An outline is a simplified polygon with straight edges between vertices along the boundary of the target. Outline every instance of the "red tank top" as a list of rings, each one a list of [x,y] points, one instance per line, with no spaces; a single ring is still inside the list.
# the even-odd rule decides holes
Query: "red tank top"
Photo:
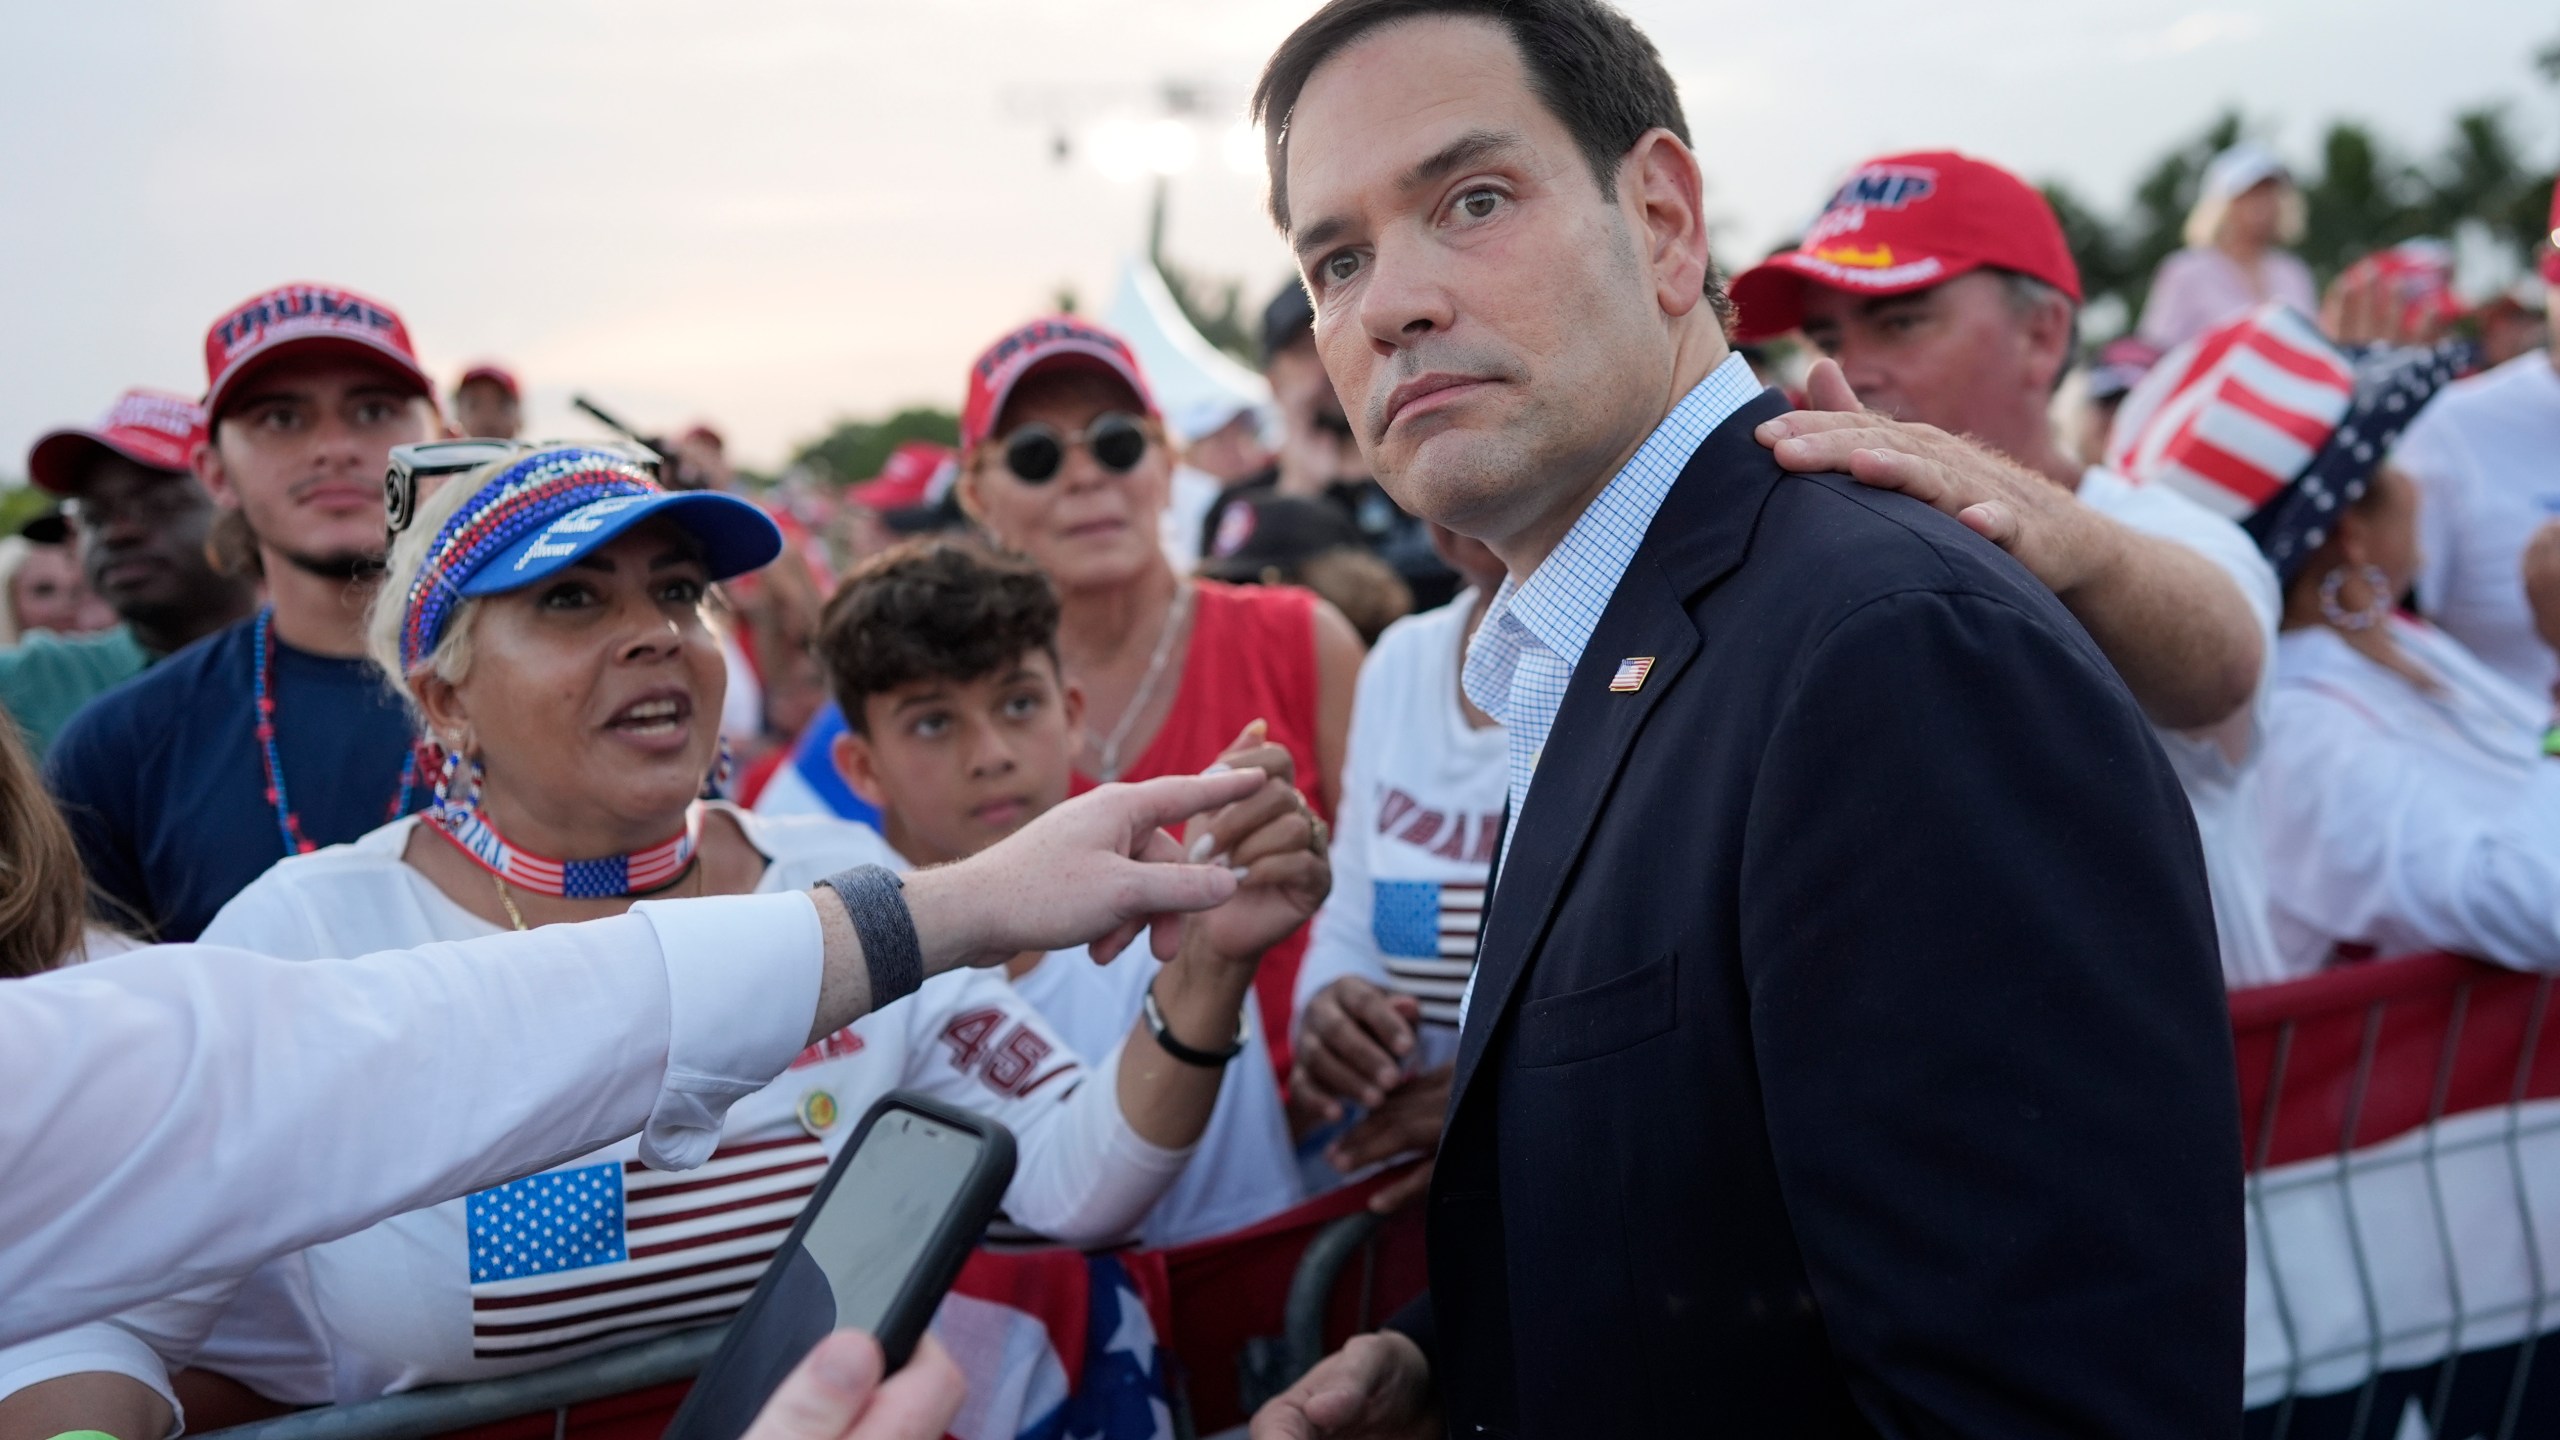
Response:
[[[1119,778],[1129,781],[1197,773],[1212,763],[1253,719],[1265,719],[1269,738],[1286,749],[1294,760],[1298,789],[1328,822],[1332,819],[1321,794],[1316,745],[1319,689],[1313,616],[1316,597],[1309,591],[1289,586],[1241,586],[1196,579],[1192,632],[1171,710],[1155,737]],[[1255,980],[1270,1058],[1285,1090],[1288,1075],[1295,980],[1308,938],[1303,927],[1267,952]],[[1072,786],[1079,794],[1096,783],[1079,773]]]

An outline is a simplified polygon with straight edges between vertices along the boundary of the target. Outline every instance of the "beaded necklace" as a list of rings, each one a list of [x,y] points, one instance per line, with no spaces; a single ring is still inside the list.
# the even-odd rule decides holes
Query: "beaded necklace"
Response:
[[[275,812],[286,855],[308,854],[320,848],[306,837],[289,800],[281,762],[276,720],[277,709],[272,630],[273,608],[267,605],[258,611],[253,629],[253,695],[256,735],[264,773],[265,799]],[[417,758],[414,746],[404,759],[399,785],[385,819],[395,819],[407,812],[416,781]]]
[[[428,810],[423,818],[439,833],[504,884],[556,898],[598,899],[642,895],[670,887],[682,879],[695,858],[702,822],[702,807],[698,802],[687,808],[684,828],[671,839],[638,851],[590,859],[563,860],[538,855],[506,839],[479,810],[475,794]]]

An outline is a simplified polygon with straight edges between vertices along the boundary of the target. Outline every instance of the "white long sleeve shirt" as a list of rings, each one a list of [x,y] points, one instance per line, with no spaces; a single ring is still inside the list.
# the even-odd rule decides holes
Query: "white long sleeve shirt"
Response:
[[[2392,460],[2416,480],[2423,498],[2419,510],[2422,566],[2415,580],[2421,608],[2486,666],[2523,689],[2547,694],[2560,679],[2560,662],[2535,629],[2522,578],[2522,554],[2535,531],[2560,516],[2560,374],[2549,351],[2539,349],[2456,384],[2427,404],[2393,449]]]
[[[1074,1243],[1104,1243],[1132,1231],[1189,1155],[1138,1138],[1117,1106],[1117,1051],[1090,1070],[997,971],[938,975],[913,996],[770,1066],[781,1077],[735,1099],[707,1164],[680,1178],[647,1174],[628,1140],[589,1151],[524,1178],[384,1219],[360,1231],[272,1262],[245,1283],[235,1275],[0,1353],[0,1395],[79,1370],[122,1372],[171,1395],[168,1374],[196,1362],[291,1403],[350,1402],[410,1388],[512,1374],[732,1311],[744,1300],[831,1160],[877,1096],[902,1085],[993,1116],[1015,1133],[1020,1153],[1006,1208],[1015,1221]],[[282,863],[228,904],[207,933],[265,954],[325,956],[395,935],[471,936],[492,930],[400,859],[417,822],[404,818],[353,843]],[[769,861],[761,889],[794,894],[828,872],[894,857],[869,828],[832,820],[766,821],[722,806]],[[376,1076],[369,1091],[404,1087]]]
[[[2443,683],[2424,692],[2317,626],[2286,632],[2278,646],[2278,684],[2268,732],[2261,802],[2275,934],[2289,977],[2319,970],[2339,943],[2367,944],[2387,954],[2445,948],[2532,970],[2560,970],[2560,761],[2540,754],[2549,704],[2505,680],[2444,632],[2420,621],[2392,620],[2403,653]]]
[[[728,1106],[778,1075],[803,1046],[817,999],[824,947],[816,911],[805,895],[779,894],[643,906],[615,919],[303,965],[212,945],[151,947],[0,987],[0,1344],[48,1334],[181,1288],[243,1274],[270,1257],[353,1232],[388,1216],[512,1179],[639,1132],[638,1154],[656,1166],[698,1166],[717,1144]]]

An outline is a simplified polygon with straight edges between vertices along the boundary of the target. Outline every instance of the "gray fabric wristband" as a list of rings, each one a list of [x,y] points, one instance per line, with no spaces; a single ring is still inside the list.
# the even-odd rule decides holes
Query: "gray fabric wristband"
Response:
[[[903,880],[897,873],[878,865],[865,865],[826,876],[823,881],[842,901],[862,945],[870,984],[870,1010],[874,1012],[918,990],[924,977],[921,948],[909,908],[903,897]]]

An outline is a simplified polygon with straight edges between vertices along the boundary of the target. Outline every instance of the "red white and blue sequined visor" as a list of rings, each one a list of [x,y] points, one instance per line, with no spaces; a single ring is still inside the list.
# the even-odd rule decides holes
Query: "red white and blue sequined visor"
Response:
[[[510,592],[538,582],[589,555],[637,525],[656,519],[671,523],[697,541],[711,580],[722,580],[762,568],[779,556],[785,542],[777,524],[752,502],[712,491],[660,492],[611,495],[577,504],[498,552],[455,587],[462,596],[480,597]]]

